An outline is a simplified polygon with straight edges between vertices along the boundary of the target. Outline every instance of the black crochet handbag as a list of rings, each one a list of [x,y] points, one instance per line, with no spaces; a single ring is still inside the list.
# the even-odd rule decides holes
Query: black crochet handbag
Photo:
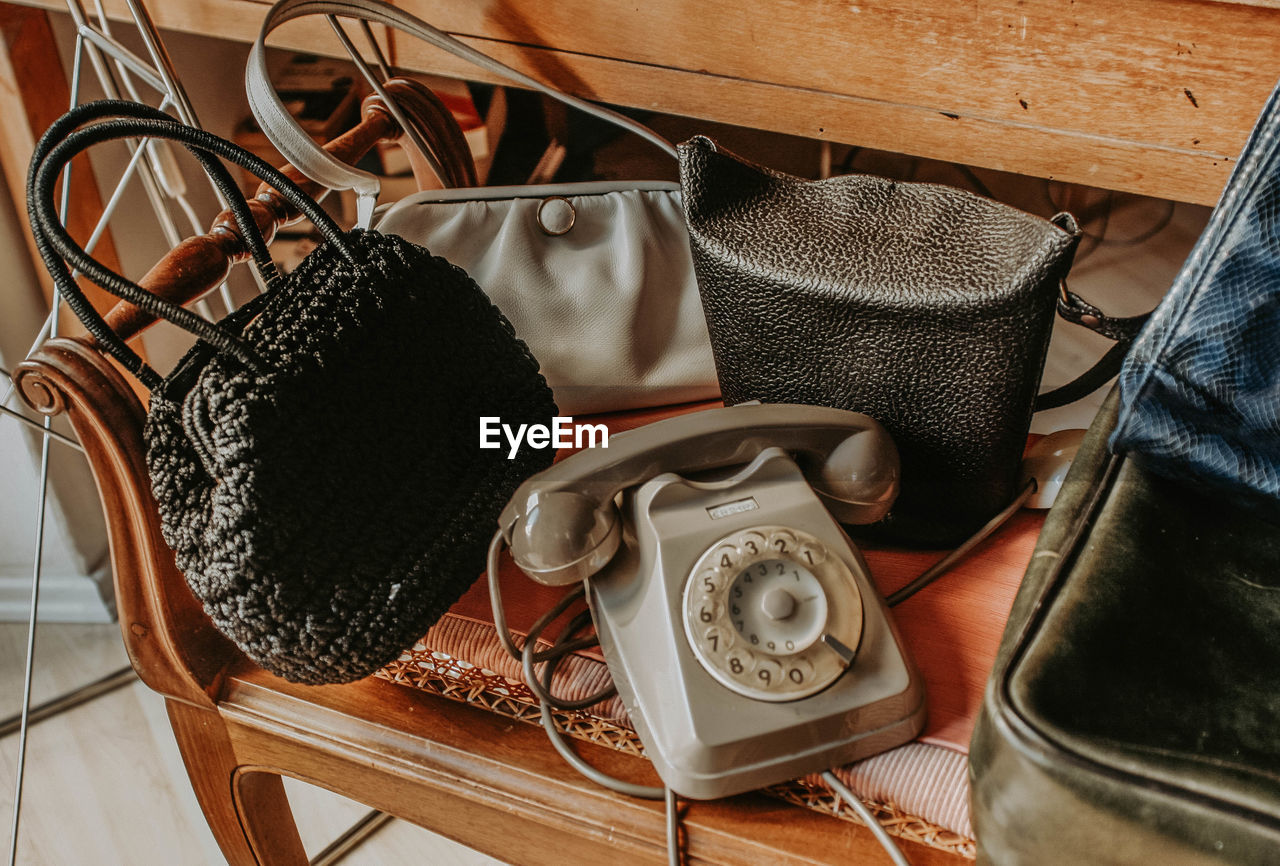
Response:
[[[370,674],[423,634],[483,570],[487,544],[499,510],[524,478],[550,465],[552,450],[523,449],[515,455],[479,448],[479,417],[496,415],[508,424],[549,424],[557,411],[537,363],[505,318],[463,270],[398,237],[358,231],[343,233],[309,197],[274,168],[235,145],[135,103],[108,101],[84,105],[55,122],[36,147],[28,182],[28,204],[38,248],[63,297],[100,344],[152,391],[145,432],[147,459],[164,535],[184,575],[215,624],[259,665],[290,680],[309,683],[350,681]],[[97,142],[144,135],[181,142],[200,161],[226,199],[269,291],[217,324],[162,299],[97,263],[70,237],[58,219],[52,195],[59,172],[75,156]],[[110,330],[71,278],[68,263],[116,296],[194,333],[200,341],[163,379]],[[315,224],[325,241],[287,276],[277,273],[246,202],[218,157],[242,166],[272,185]]]

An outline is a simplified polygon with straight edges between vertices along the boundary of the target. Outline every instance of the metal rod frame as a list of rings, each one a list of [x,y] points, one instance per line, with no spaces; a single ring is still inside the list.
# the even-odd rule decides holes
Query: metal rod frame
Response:
[[[16,392],[9,370],[0,371],[9,382],[0,400],[0,419],[11,418],[42,432],[32,584],[21,709],[16,715],[0,721],[0,737],[19,735],[17,769],[8,864],[17,866],[28,734],[32,726],[137,681],[133,668],[125,668],[33,707],[31,703],[48,494],[50,443],[55,441],[83,452],[79,442],[52,429],[49,416],[38,423],[6,405]],[[151,62],[147,63],[113,38],[101,0],[94,0],[98,23],[92,25],[80,0],[65,0],[77,31],[69,109],[78,104],[83,60],[87,57],[107,98],[120,99],[123,91],[136,102],[142,101],[132,76],[161,94],[160,109],[172,108],[183,122],[199,127],[195,111],[149,14],[141,0],[125,0]],[[91,254],[120,203],[125,187],[137,177],[169,246],[180,243],[181,234],[165,199],[174,202],[183,212],[195,233],[201,231],[183,190],[167,186],[157,150],[168,143],[129,140],[130,159],[84,249]],[[391,815],[372,810],[311,860],[312,866],[332,866],[393,819]],[[57,337],[61,299],[55,290],[51,311],[31,346],[32,353],[47,338]],[[334,27],[356,63],[380,92],[379,84],[335,20]],[[368,25],[361,27],[372,48],[379,71],[388,78],[391,72]],[[71,195],[71,165],[64,172],[59,216],[65,222]],[[434,156],[407,123],[412,139],[431,164]],[[228,313],[235,309],[225,281],[218,288]],[[215,194],[223,208],[227,204],[215,186]],[[115,75],[106,62],[107,55],[115,63]],[[392,111],[398,113],[394,103],[387,99]]]
[[[393,816],[373,809],[309,861],[310,866],[334,866],[387,824],[393,820]]]

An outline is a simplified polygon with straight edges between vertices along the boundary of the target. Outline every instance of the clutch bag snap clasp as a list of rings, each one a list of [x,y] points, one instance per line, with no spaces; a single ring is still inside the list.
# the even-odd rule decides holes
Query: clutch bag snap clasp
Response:
[[[549,236],[559,236],[568,233],[574,225],[576,218],[576,212],[571,202],[562,196],[549,196],[540,203],[537,212],[537,220],[542,231]]]

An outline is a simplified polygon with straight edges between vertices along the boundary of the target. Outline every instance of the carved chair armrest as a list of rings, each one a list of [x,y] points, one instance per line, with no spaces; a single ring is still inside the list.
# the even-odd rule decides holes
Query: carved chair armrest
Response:
[[[162,694],[199,705],[212,705],[208,692],[238,651],[215,630],[175,566],[174,557],[161,536],[156,505],[150,489],[142,432],[146,412],[122,374],[96,349],[80,338],[56,338],[45,343],[16,369],[14,380],[26,404],[49,417],[66,413],[90,463],[106,516],[120,625],[132,665],[147,685]]]

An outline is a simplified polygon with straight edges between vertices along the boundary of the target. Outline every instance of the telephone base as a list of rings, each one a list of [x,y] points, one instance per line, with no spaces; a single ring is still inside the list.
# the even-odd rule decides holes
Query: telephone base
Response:
[[[646,751],[664,784],[686,799],[703,800],[715,799],[765,787],[874,756],[911,741],[923,731],[926,715],[922,696],[917,710],[898,720],[880,728],[859,732],[843,742],[830,743],[811,751],[783,754],[774,759],[750,764],[737,764],[716,772],[697,773],[684,766],[667,762],[661,752],[653,753]],[[649,743],[654,736],[642,714],[632,711],[631,720],[642,742]],[[630,700],[624,696],[624,704],[631,705]]]
[[[910,741],[924,728],[924,687],[861,557],[785,451],[769,447],[729,477],[707,482],[664,473],[628,493],[622,502],[626,540],[618,557],[586,584],[600,642],[618,691],[663,783],[685,798],[706,799],[728,796],[870,756]],[[787,567],[786,587],[822,586],[822,603],[806,588],[785,604],[763,598],[777,589],[771,569]],[[818,604],[812,616],[819,626],[808,631],[801,603]],[[756,605],[744,615],[734,614],[749,601]],[[792,653],[770,638],[794,645]],[[778,551],[753,549],[775,543]]]

